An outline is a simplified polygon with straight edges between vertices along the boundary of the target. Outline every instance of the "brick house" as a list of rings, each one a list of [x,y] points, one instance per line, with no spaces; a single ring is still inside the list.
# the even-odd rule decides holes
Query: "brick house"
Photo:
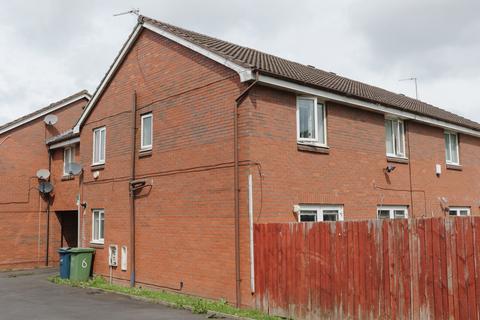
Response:
[[[115,246],[120,258],[117,266],[112,268],[113,277],[119,281],[168,289],[210,298],[223,298],[241,305],[254,305],[251,225],[255,223],[416,217],[479,214],[480,142],[480,124],[417,100],[254,50],[186,30],[142,16],[73,128],[65,134],[51,138],[47,143],[58,148],[75,143],[77,160],[84,170],[64,192],[70,198],[79,194],[79,244],[96,248],[95,273],[109,276],[109,247]]]
[[[0,188],[2,192],[0,196],[0,269],[38,267],[58,260],[56,250],[63,245],[76,245],[76,239],[70,239],[72,232],[69,228],[76,227],[76,216],[75,196],[69,200],[65,195],[65,190],[71,189],[76,194],[77,187],[73,189],[61,180],[63,173],[57,166],[63,167],[63,149],[51,150],[51,161],[49,161],[49,150],[44,141],[71,128],[78,119],[90,97],[85,90],[49,105],[32,113],[8,123],[0,126]],[[54,186],[54,190],[51,194],[50,207],[48,207],[48,199],[41,196],[38,190],[39,180],[35,173],[40,169],[50,169],[51,173],[50,181]],[[57,123],[50,125],[44,124],[44,116],[56,114],[58,119]]]

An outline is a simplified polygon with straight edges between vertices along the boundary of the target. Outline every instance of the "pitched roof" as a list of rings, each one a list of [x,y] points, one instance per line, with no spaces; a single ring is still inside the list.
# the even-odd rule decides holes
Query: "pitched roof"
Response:
[[[291,61],[269,54],[221,40],[181,28],[144,16],[139,16],[139,23],[148,22],[161,29],[207,50],[243,67],[258,71],[259,73],[301,84],[366,101],[380,104],[397,109],[428,117],[480,131],[480,124],[430,104],[399,94],[388,91],[384,89],[353,80],[306,65]]]
[[[82,98],[90,99],[90,95],[87,90],[83,90],[61,100],[52,103],[47,106],[37,110],[31,113],[16,119],[0,126],[0,134],[1,134],[21,125],[29,122],[49,113],[50,112],[56,110],[73,102]]]

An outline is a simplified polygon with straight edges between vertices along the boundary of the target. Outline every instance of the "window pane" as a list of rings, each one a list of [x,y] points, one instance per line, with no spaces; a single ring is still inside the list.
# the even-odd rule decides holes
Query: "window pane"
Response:
[[[468,210],[460,210],[459,213],[460,216],[468,216]]]
[[[454,134],[450,135],[451,151],[451,161],[454,163],[458,163],[458,146],[457,135],[452,135]]]
[[[106,133],[105,129],[102,129],[101,132],[100,150],[100,161],[104,161],[105,159],[105,135]]]
[[[397,130],[398,128],[396,139],[397,137],[396,146],[397,146],[396,151],[397,151],[396,154],[400,156],[404,156],[405,154],[404,146],[405,138],[405,134],[404,125],[402,121],[395,121],[397,124]]]
[[[317,110],[318,118],[318,142],[322,144],[324,144],[326,143],[325,136],[325,123],[324,110],[325,106],[322,104],[318,104],[318,112]]]
[[[450,135],[446,133],[444,136],[445,138],[445,142],[446,158],[447,162],[451,162],[452,161],[451,156],[450,136]]]
[[[338,214],[338,210],[323,210],[323,221],[337,221]]]
[[[389,210],[385,210],[381,209],[379,210],[378,211],[378,218],[381,219],[389,219],[390,217],[390,212]]]
[[[99,238],[99,212],[97,211],[94,212],[93,231],[93,238],[94,240],[98,240]]]
[[[315,210],[302,210],[300,213],[300,220],[301,222],[305,222],[316,221],[316,217],[317,213]]]
[[[394,218],[405,218],[405,211],[403,210],[394,210]]]
[[[452,216],[456,216],[457,215],[457,211],[455,210],[449,210],[449,215]]]
[[[94,131],[94,163],[100,162],[99,161],[99,154],[100,146],[99,148],[100,142],[100,133],[97,129],[97,131]]]
[[[393,132],[392,121],[390,120],[385,120],[386,141],[386,143],[387,154],[394,154],[394,147]]]
[[[316,139],[315,126],[315,119],[314,100],[306,99],[298,99],[299,117],[299,122],[300,138],[309,139]]]
[[[105,213],[101,212],[101,218],[99,222],[99,237],[100,239],[104,239],[104,214]]]
[[[142,142],[142,146],[151,146],[152,142],[152,135],[151,137],[152,130],[152,118],[153,117],[150,116],[142,118],[142,135],[143,139]]]

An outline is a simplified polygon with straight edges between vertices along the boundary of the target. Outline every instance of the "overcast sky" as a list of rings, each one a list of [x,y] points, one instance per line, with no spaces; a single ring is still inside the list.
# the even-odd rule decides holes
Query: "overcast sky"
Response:
[[[422,100],[480,122],[480,20],[477,16],[480,11],[480,0],[345,0],[298,0],[294,1],[276,0],[201,0],[148,1],[100,0],[67,1],[63,0],[22,1],[0,0],[0,124],[44,106],[83,89],[93,92],[136,23],[136,17],[128,15],[113,18],[113,14],[139,7],[142,14],[179,26],[273,54],[397,92],[415,97],[414,82],[398,80],[414,76],[419,78],[419,95]]]

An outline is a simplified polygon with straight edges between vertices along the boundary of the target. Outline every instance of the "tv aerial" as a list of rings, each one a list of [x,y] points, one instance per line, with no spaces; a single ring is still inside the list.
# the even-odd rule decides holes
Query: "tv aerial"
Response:
[[[50,115],[45,116],[44,120],[45,124],[49,125],[53,125],[57,123],[58,122],[58,118],[57,116],[53,114],[48,114]]]
[[[50,176],[50,171],[47,169],[41,169],[37,171],[36,175],[38,179],[43,180],[47,180]]]
[[[52,192],[53,190],[53,186],[50,182],[46,181],[41,181],[38,187],[39,192],[43,194],[48,194]]]
[[[130,14],[135,14],[133,15],[139,16],[140,10],[138,8],[134,8],[128,11],[123,12],[112,15],[114,16],[118,16]]]
[[[66,164],[65,170],[69,175],[73,175],[75,176],[79,175],[82,171],[82,168],[80,164],[73,162]]]

